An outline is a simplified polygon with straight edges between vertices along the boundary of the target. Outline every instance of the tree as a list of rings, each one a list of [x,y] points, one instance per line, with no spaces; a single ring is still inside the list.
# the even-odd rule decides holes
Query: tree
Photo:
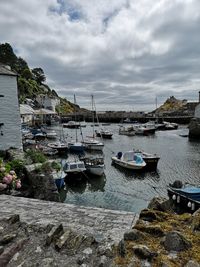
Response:
[[[17,57],[14,53],[12,48],[10,44],[6,43],[4,44],[0,44],[0,62],[6,65],[9,65],[12,69],[16,69],[14,67],[17,61]]]
[[[31,71],[27,68],[26,69],[25,68],[21,74],[21,77],[26,79],[29,80],[27,79],[32,79],[32,75]]]
[[[44,72],[42,68],[36,68],[32,69],[33,78],[40,84],[42,84],[42,81],[43,83],[46,79]]]
[[[17,73],[22,74],[24,70],[27,70],[28,69],[30,73],[30,70],[27,63],[26,62],[23,58],[19,57],[17,60],[16,64],[15,65],[15,71],[16,69]]]

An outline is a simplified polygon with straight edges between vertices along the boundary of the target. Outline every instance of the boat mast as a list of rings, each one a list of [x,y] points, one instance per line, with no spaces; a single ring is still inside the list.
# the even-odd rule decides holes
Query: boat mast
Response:
[[[74,97],[75,111],[75,124],[77,122],[76,109],[76,98],[74,93]],[[76,142],[78,142],[77,129],[77,125],[75,125],[76,137]]]
[[[94,124],[94,111],[95,113],[94,108],[94,97],[95,96],[91,95],[92,103],[92,116],[93,130],[93,139],[95,137]]]

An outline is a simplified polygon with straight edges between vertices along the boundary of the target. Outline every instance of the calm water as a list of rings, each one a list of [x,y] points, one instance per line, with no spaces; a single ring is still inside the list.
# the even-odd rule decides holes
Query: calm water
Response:
[[[61,191],[61,196],[64,202],[80,205],[100,207],[111,209],[122,210],[137,212],[146,207],[151,199],[155,196],[167,196],[166,186],[176,180],[180,180],[184,182],[199,183],[200,177],[200,173],[199,169],[200,163],[200,143],[196,142],[191,142],[186,138],[179,136],[179,134],[188,133],[188,129],[184,126],[175,131],[158,131],[152,136],[136,136],[130,137],[117,134],[119,126],[116,124],[104,127],[113,132],[113,140],[104,140],[104,153],[106,168],[104,177],[91,178],[88,182],[79,183],[77,186],[68,186],[65,191]],[[133,171],[127,171],[111,165],[111,157],[120,151],[127,151],[133,148],[140,149],[150,153],[157,153],[160,157],[157,172],[136,173]],[[75,129],[64,129],[65,136],[68,135],[68,140],[75,138]],[[92,127],[88,124],[86,128],[83,128],[83,136],[92,135]],[[77,156],[69,154],[68,158],[72,159]]]

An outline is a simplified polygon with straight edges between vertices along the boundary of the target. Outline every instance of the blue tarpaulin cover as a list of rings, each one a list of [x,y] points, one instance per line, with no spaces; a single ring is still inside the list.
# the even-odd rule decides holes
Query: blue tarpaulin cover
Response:
[[[200,193],[200,187],[187,187],[185,188],[176,190],[184,193],[193,194]]]

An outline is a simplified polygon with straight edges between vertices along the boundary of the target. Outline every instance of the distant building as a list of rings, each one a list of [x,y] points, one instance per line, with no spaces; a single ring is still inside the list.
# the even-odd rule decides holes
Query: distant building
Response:
[[[59,98],[55,97],[50,97],[47,95],[40,94],[42,95],[38,95],[36,98],[37,101],[43,108],[51,110],[55,112],[56,106],[60,104],[60,102]]]
[[[6,150],[10,148],[22,149],[22,143],[21,126],[19,106],[18,99],[17,74],[11,71],[9,67],[4,65],[0,64],[0,150]]]

